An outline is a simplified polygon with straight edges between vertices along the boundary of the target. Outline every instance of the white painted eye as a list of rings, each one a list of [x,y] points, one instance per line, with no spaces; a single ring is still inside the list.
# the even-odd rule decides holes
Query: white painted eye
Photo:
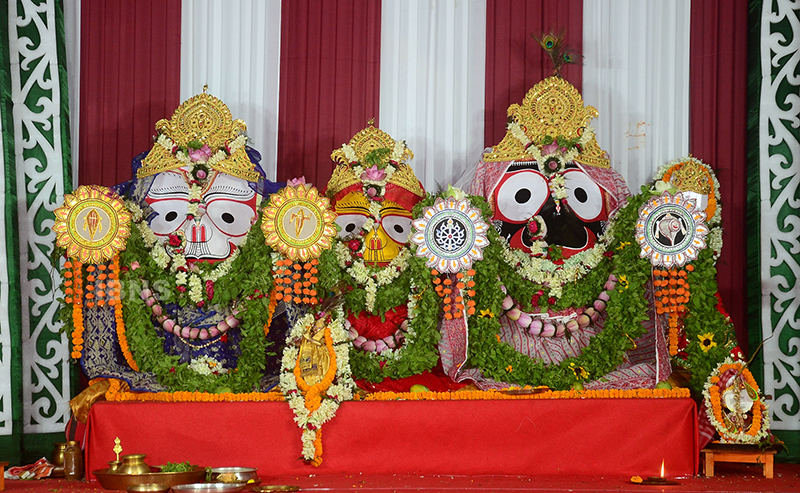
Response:
[[[154,201],[150,205],[157,214],[151,221],[149,226],[156,235],[164,235],[169,234],[179,229],[187,219],[188,205],[188,200],[185,198],[181,199],[166,199]]]
[[[227,199],[220,199],[209,202],[205,213],[217,229],[227,236],[234,237],[244,236],[250,229],[255,212],[252,205]]]
[[[588,222],[597,220],[603,211],[603,193],[601,188],[585,172],[578,170],[568,170],[563,173],[566,184],[567,197],[566,201],[571,210],[582,220]]]
[[[341,228],[338,234],[339,237],[344,238],[360,232],[367,219],[366,215],[356,214],[342,214],[337,216],[335,223]]]
[[[407,243],[411,227],[411,218],[403,216],[390,215],[383,218],[381,223],[388,236],[398,243],[403,244]]]
[[[502,179],[495,191],[497,210],[496,219],[503,219],[512,222],[524,222],[538,213],[549,196],[548,184],[542,174],[533,170],[523,170],[506,176]]]

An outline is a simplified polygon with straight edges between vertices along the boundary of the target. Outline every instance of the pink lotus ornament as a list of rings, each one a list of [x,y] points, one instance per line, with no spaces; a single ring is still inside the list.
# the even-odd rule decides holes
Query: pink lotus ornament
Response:
[[[197,149],[190,149],[188,154],[192,162],[207,162],[210,158],[212,154],[210,147],[205,143],[201,148]]]
[[[562,154],[567,151],[567,147],[559,147],[558,143],[555,141],[551,143],[543,146],[541,150],[542,155],[545,156],[552,154],[554,154],[558,151]]]
[[[377,165],[374,165],[370,168],[368,168],[362,173],[360,178],[363,180],[375,181],[377,182],[381,181],[386,177],[386,173],[382,170],[377,167]]]
[[[293,178],[287,181],[287,186],[296,187],[301,185],[305,186],[306,184],[306,180],[304,176]]]

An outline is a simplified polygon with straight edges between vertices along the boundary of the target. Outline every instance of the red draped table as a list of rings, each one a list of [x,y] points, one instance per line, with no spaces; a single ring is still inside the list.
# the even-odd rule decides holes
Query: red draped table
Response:
[[[301,435],[288,404],[277,402],[193,403],[96,403],[88,418],[85,450],[87,471],[107,468],[107,462],[114,459],[114,439],[119,436],[124,453],[145,453],[149,465],[186,461],[206,467],[240,466],[259,468],[260,474],[272,476],[345,473],[471,475],[657,475],[663,461],[670,476],[695,474],[698,466],[697,410],[694,401],[687,399],[599,399],[345,402],[331,421],[323,426],[323,464],[317,468],[301,462]]]

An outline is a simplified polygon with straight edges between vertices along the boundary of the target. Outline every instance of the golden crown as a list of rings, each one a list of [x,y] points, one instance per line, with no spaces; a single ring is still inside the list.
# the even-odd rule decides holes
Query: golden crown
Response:
[[[711,174],[699,163],[691,158],[680,164],[680,167],[675,167],[669,182],[681,191],[688,191],[700,194],[710,194],[714,189]]]
[[[527,149],[528,145],[541,146],[543,139],[561,137],[567,140],[579,139],[592,119],[599,115],[597,109],[591,106],[585,106],[581,95],[574,86],[559,76],[552,76],[541,81],[528,91],[521,105],[513,104],[508,108],[507,113],[510,123],[518,125],[530,142],[522,142],[509,130],[500,143],[484,156],[484,161],[489,162],[520,160],[530,160],[531,156]],[[600,148],[594,135],[583,146],[576,160],[582,164],[595,167],[608,168],[610,164],[605,152]]]
[[[333,151],[330,158],[335,162],[348,165],[355,161],[361,162],[372,151],[376,149],[390,149],[394,152],[384,157],[383,164],[385,164],[394,157],[396,162],[407,161],[413,159],[414,155],[405,145],[403,141],[396,141],[385,132],[374,127],[374,120],[369,120],[368,126],[353,136],[349,142],[340,148]],[[401,146],[402,150],[397,148]]]
[[[327,185],[327,190],[329,193],[334,195],[354,185],[361,183],[361,180],[355,174],[352,168],[346,164],[338,164],[335,168]]]
[[[355,163],[362,163],[368,154],[377,149],[389,149],[390,152],[382,156],[379,167],[383,168],[386,164],[393,162],[395,171],[386,183],[391,183],[405,189],[418,196],[424,196],[424,191],[410,166],[404,162],[414,158],[414,153],[407,148],[404,141],[396,141],[385,132],[374,127],[374,121],[370,120],[367,127],[355,134],[351,140],[340,148],[333,151],[331,155],[332,160],[339,163],[335,168],[327,186],[328,192],[335,194],[363,181],[356,175],[351,165]]]
[[[169,120],[159,120],[155,126],[158,137],[151,150],[142,162],[142,166],[137,173],[137,179],[183,167],[191,162],[186,150],[192,145],[207,145],[211,153],[207,163],[212,169],[250,181],[256,181],[261,177],[245,151],[246,133],[246,125],[241,119],[233,120],[230,110],[220,99],[205,93],[205,88],[204,92],[189,99],[180,105]]]

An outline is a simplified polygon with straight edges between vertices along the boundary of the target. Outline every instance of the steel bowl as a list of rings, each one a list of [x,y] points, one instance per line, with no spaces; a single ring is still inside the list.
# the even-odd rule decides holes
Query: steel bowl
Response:
[[[127,489],[127,493],[166,493],[170,490],[170,486],[166,484],[156,483],[145,483],[128,486]]]
[[[253,481],[258,480],[257,468],[243,467],[220,467],[211,469],[211,480],[213,481],[225,483],[246,483],[252,480]]]

